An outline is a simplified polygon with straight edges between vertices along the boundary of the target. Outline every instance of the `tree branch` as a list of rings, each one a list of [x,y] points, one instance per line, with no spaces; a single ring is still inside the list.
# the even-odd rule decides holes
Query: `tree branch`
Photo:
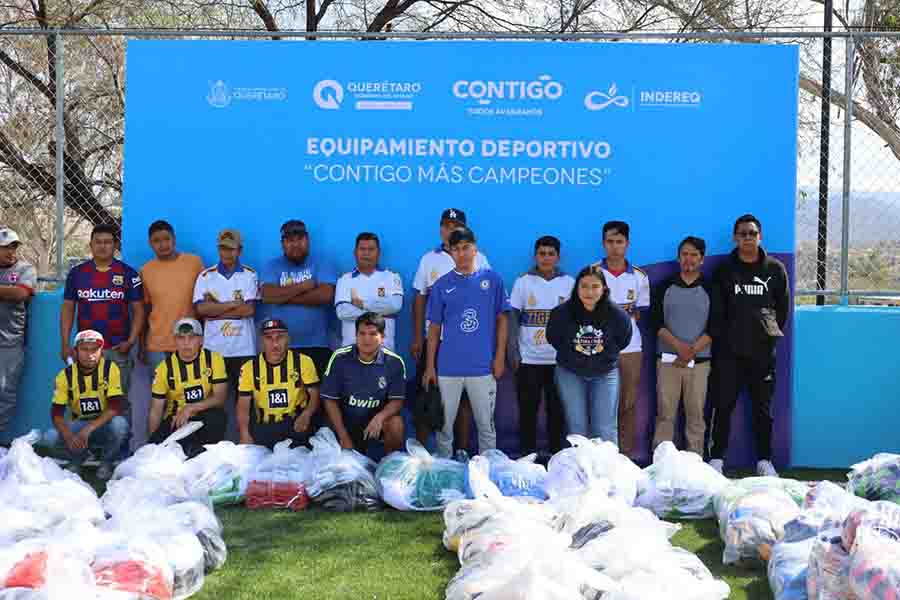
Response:
[[[277,24],[272,14],[263,0],[251,0],[253,10],[262,21],[267,31],[278,31],[279,29]],[[282,39],[281,36],[272,36],[273,41]]]

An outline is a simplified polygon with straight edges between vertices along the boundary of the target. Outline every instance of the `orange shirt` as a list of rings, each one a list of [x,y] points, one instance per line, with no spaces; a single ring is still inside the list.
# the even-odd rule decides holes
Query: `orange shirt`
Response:
[[[171,261],[162,261],[154,259],[146,263],[141,270],[141,276],[144,283],[144,301],[153,307],[149,316],[149,329],[147,343],[147,350],[153,352],[171,352],[176,350],[174,336],[172,329],[176,321],[182,317],[194,317],[193,292],[196,278],[203,269],[202,260],[196,255],[181,253],[176,259]]]

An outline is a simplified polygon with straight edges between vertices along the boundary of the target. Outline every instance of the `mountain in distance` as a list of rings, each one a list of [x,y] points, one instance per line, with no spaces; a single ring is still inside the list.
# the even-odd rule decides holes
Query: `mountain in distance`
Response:
[[[900,192],[850,192],[850,241],[851,247],[869,246],[880,241],[895,241],[900,239]],[[817,188],[802,187],[798,189],[796,220],[796,233],[798,246],[802,242],[815,242],[818,238],[818,221],[819,199]],[[828,231],[829,245],[839,245],[841,240],[842,192],[839,190],[830,192],[828,199]]]

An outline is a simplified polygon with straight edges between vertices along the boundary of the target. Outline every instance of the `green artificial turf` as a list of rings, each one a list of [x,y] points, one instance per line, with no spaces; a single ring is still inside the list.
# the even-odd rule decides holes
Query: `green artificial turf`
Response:
[[[444,549],[441,540],[443,526],[441,513],[401,513],[390,509],[374,513],[338,514],[312,508],[301,512],[251,511],[243,507],[233,507],[217,511],[224,525],[229,557],[224,568],[208,577],[197,599],[261,600],[402,599],[417,600],[442,599],[448,582],[458,569],[457,557]],[[682,530],[673,538],[673,543],[697,554],[716,576],[724,579],[732,588],[731,598],[737,600],[771,599],[764,567],[724,567],[721,561],[723,546],[714,520],[681,522]],[[783,476],[813,481],[826,479],[836,481],[845,480],[845,471],[793,470]],[[733,477],[750,473],[728,473]]]

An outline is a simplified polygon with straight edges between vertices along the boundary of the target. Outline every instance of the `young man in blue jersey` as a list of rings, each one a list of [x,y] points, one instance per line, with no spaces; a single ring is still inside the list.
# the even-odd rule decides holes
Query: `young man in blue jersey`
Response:
[[[449,246],[456,268],[439,279],[429,294],[427,310],[428,328],[426,366],[423,381],[424,387],[437,383],[440,390],[444,411],[444,428],[437,433],[438,456],[448,457],[452,454],[454,425],[462,391],[466,390],[471,403],[478,432],[479,452],[496,448],[496,435],[494,421],[497,381],[504,373],[508,323],[504,314],[510,307],[500,276],[491,269],[478,269],[476,265],[477,249],[474,233],[468,227],[454,231],[449,238]]]

